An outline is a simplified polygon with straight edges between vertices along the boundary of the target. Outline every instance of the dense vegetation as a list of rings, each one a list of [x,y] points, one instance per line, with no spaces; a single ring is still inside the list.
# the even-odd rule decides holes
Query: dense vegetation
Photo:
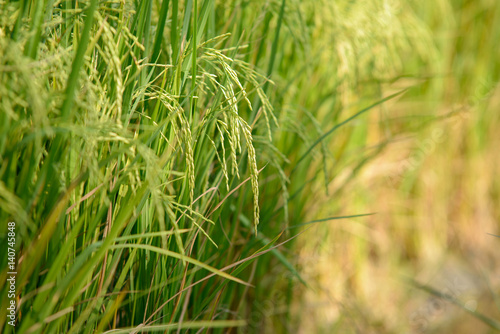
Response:
[[[476,39],[458,38],[452,42],[434,37],[437,31],[470,31],[466,23],[451,22],[464,8],[441,0],[439,9],[450,14],[450,21],[441,21],[440,13],[429,5],[396,1],[200,0],[172,1],[85,1],[0,1],[0,213],[2,245],[6,239],[6,222],[16,222],[17,294],[16,333],[243,332],[293,332],[301,322],[301,295],[315,288],[315,278],[306,278],[298,268],[300,250],[334,241],[339,246],[343,242],[327,224],[312,237],[302,238],[311,226],[346,217],[362,221],[378,208],[350,205],[343,200],[365,167],[390,148],[395,139],[422,130],[424,122],[407,121],[405,117],[419,115],[418,107],[393,111],[398,98],[410,103],[423,98],[434,122],[449,115],[439,116],[439,104],[468,94],[488,74],[488,88],[475,95],[487,96],[498,78],[498,64],[483,68],[472,83],[470,73],[458,78],[458,86],[446,91],[443,77],[454,65],[468,71],[469,62],[459,66],[448,57],[477,46],[465,44]],[[391,184],[401,185],[401,192],[412,193],[415,185],[400,175],[418,170],[405,167],[390,175]],[[370,261],[366,245],[355,240],[351,245],[356,270]],[[7,322],[8,290],[5,284],[1,291],[0,327],[8,334],[14,329]],[[496,24],[499,10],[490,0],[477,2],[478,16],[491,6],[486,25]],[[0,285],[7,281],[7,257],[1,258]],[[472,34],[492,42],[495,35],[483,36],[484,25]],[[491,121],[480,117],[479,127],[498,122],[498,116]],[[483,50],[493,58],[499,53],[491,45]],[[343,277],[341,268],[328,274]],[[348,285],[356,291],[355,277]],[[491,61],[477,59],[481,65]]]

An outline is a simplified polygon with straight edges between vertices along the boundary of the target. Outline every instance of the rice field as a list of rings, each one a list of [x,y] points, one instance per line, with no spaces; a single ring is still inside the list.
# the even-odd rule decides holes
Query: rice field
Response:
[[[0,245],[0,333],[494,333],[500,330],[499,273],[499,144],[500,70],[500,6],[495,0],[425,1],[230,0],[140,1],[122,0],[0,0]]]

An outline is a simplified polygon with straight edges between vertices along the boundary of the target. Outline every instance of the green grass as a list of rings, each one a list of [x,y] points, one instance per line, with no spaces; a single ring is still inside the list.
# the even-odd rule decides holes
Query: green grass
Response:
[[[385,103],[420,91],[407,84],[397,89],[385,89],[386,82],[408,75],[408,60],[426,69],[442,59],[421,14],[401,3],[401,12],[388,1],[200,1],[50,1],[0,1],[0,222],[16,221],[17,293],[16,333],[99,333],[113,330],[147,332],[286,332],[301,321],[293,310],[297,287],[311,287],[298,271],[297,226],[361,214],[336,204],[345,188],[397,133],[408,131],[387,121]],[[0,326],[6,334],[14,331],[6,322],[7,285],[1,285]],[[377,131],[386,134],[374,149],[368,135],[373,114],[377,119]],[[0,258],[0,285],[7,279],[7,260]],[[261,304],[271,296],[277,297],[271,308]],[[6,227],[0,234],[4,245]],[[423,70],[415,76],[428,75]]]

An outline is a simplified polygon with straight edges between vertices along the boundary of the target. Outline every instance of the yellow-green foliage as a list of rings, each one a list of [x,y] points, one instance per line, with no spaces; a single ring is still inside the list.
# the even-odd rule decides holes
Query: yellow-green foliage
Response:
[[[52,1],[0,1],[0,222],[17,222],[17,333],[98,333],[120,328],[121,332],[203,330],[213,332],[291,332],[310,315],[297,311],[306,288],[321,287],[325,276],[313,277],[296,269],[301,254],[318,244],[341,248],[325,275],[337,278],[342,289],[363,300],[361,283],[370,276],[370,248],[363,239],[347,243],[339,229],[325,227],[337,215],[379,210],[365,203],[384,194],[365,191],[362,199],[352,181],[366,182],[360,175],[375,157],[384,157],[394,140],[416,131],[412,116],[422,112],[418,99],[427,101],[428,114],[438,116],[456,100],[486,107],[498,77],[497,49],[492,46],[500,30],[495,29],[499,11],[493,0],[458,5],[446,0],[425,3],[394,0],[318,1],[278,0]],[[479,112],[473,128],[482,134],[467,142],[468,154],[488,149],[499,117]],[[411,244],[412,256],[418,257],[425,242],[423,235],[409,236],[399,224],[394,228],[403,245]],[[417,190],[418,169],[402,170],[401,193],[408,196]],[[336,314],[309,331],[342,329],[347,315],[336,308]],[[304,241],[289,240],[306,223],[321,223],[320,232]],[[13,332],[6,323],[7,289],[2,285],[0,316],[2,332]],[[408,264],[396,250],[388,257],[398,265]],[[0,281],[5,282],[7,268],[5,258],[0,259]],[[371,239],[370,233],[354,227],[352,233]],[[480,22],[465,13],[470,9],[484,19]],[[447,34],[457,34],[450,43]]]

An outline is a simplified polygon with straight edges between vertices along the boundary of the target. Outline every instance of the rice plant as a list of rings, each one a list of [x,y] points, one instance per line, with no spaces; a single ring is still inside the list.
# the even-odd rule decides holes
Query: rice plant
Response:
[[[293,247],[299,225],[321,218],[322,222],[339,217],[318,217],[317,198],[334,200],[342,194],[343,186],[331,187],[332,183],[346,184],[379,150],[366,149],[366,115],[407,91],[384,91],[382,83],[404,73],[404,57],[409,51],[430,64],[436,56],[428,31],[416,15],[392,1],[227,1],[117,1],[24,0],[0,2],[0,212],[2,245],[7,238],[7,221],[16,223],[16,333],[243,332],[289,332],[294,286],[308,286],[295,268]],[[8,323],[8,285],[1,289],[0,327],[8,334],[15,330]],[[267,310],[259,304],[271,293],[277,293],[279,301]],[[9,272],[6,257],[1,258],[0,285],[5,283]],[[338,181],[338,176],[344,171],[350,175]],[[270,268],[286,273],[276,276]]]

